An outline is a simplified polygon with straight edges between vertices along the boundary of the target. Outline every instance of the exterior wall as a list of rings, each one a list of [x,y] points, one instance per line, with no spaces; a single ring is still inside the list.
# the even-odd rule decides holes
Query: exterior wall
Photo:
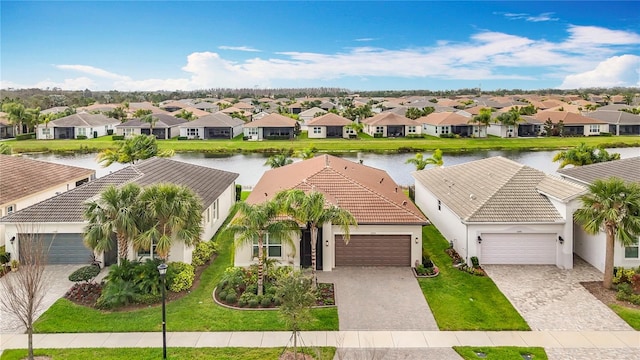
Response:
[[[432,136],[439,136],[439,134],[436,134],[436,126],[428,124],[422,124],[422,133],[425,134]]]
[[[592,235],[586,233],[579,224],[574,224],[574,252],[583,259],[592,265],[597,269],[603,272],[604,271],[605,251],[605,245],[604,234]]]
[[[307,128],[308,134],[308,138],[326,138],[326,133],[327,129],[326,126],[311,126]],[[320,133],[318,134],[314,133],[314,128],[318,128],[320,129]]]
[[[414,125],[409,126],[409,125],[404,126],[405,137],[408,135],[413,134],[417,135],[422,134],[422,128],[421,124],[416,122],[416,124]],[[415,128],[415,132],[409,132],[409,128],[412,126],[416,127]]]
[[[365,125],[364,131],[368,134],[373,137],[376,132],[376,130],[377,126],[373,125]],[[382,137],[387,137],[387,126],[380,126],[383,128]]]
[[[232,128],[233,136],[234,137],[235,137],[243,133],[243,127],[242,125],[238,125]]]
[[[12,260],[19,258],[19,242],[20,240],[17,236],[18,233],[66,233],[79,234],[83,233],[85,223],[64,223],[60,224],[56,223],[26,224],[5,223],[5,231],[4,238],[7,252],[11,253]],[[15,235],[16,239],[13,245],[13,247],[9,240]],[[102,255],[97,260],[104,261]]]
[[[573,269],[573,258],[575,238],[574,233],[573,218],[573,214],[580,206],[580,202],[577,198],[565,203],[553,198],[549,197],[549,199],[556,208],[560,214],[565,220],[561,231],[557,234],[564,239],[564,243],[560,248],[561,251],[558,254],[558,261],[557,263],[558,267],[565,269]]]
[[[488,126],[479,126],[475,125],[473,126],[472,127],[472,133],[473,137],[483,138],[487,137],[487,130]]]
[[[202,127],[191,128],[189,127],[180,127],[180,136],[185,137],[189,139],[194,139],[198,138],[199,139],[203,139],[204,137],[204,128]],[[188,129],[196,129],[197,131],[197,135],[187,135],[188,133]]]
[[[39,125],[36,130],[36,139],[41,140],[53,139],[54,137],[54,127],[50,126]],[[48,134],[44,133],[48,130]]]
[[[609,128],[609,124],[598,124],[598,128],[597,131],[593,132],[591,130],[591,126],[593,125],[584,125],[584,135],[587,136],[595,136],[600,135],[601,132],[608,132]]]
[[[506,126],[498,123],[496,124],[490,124],[487,129],[487,134],[497,136],[504,138],[514,137],[518,137],[518,127],[512,125]]]
[[[117,135],[125,136],[125,131],[127,132],[126,137],[129,138],[141,134],[141,128],[127,128],[117,127],[115,131]]]
[[[300,262],[299,246],[301,238],[301,231],[296,231],[291,233],[291,238],[294,246],[292,246],[283,242],[282,247],[282,257],[276,258],[279,262],[280,265],[290,265],[299,268]],[[235,247],[234,256],[234,266],[247,267],[254,263],[257,263],[257,258],[252,258],[252,244],[243,244]]]
[[[231,208],[235,202],[235,181],[218,197],[218,210],[217,208],[218,215],[216,219],[213,212],[213,204],[203,212],[203,229],[202,240],[209,241],[216,233],[220,228],[229,214]],[[209,219],[211,221],[207,221],[207,214],[208,210],[210,214]]]
[[[243,136],[248,137],[249,137],[250,140],[262,140],[263,138],[263,129],[261,128],[243,128]],[[250,134],[250,129],[257,129],[257,134]]]
[[[167,129],[169,136],[170,139],[179,136],[181,136],[181,130],[179,127],[175,126]]]

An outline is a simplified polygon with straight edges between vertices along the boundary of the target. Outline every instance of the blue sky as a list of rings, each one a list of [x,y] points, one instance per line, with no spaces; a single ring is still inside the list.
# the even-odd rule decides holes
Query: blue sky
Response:
[[[502,1],[498,2],[424,1],[354,1],[267,1],[255,2],[233,1],[122,1],[86,1],[46,2],[2,0],[0,34],[0,88],[22,88],[27,87],[104,90],[188,90],[210,88],[340,87],[353,90],[414,89],[436,90],[481,87],[485,89],[523,89],[640,86],[640,2],[630,1]]]

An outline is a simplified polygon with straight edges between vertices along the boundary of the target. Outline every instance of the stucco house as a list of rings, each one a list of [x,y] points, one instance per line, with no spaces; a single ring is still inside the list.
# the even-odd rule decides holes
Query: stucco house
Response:
[[[13,254],[19,255],[21,239],[29,239],[28,233],[37,233],[49,248],[48,264],[79,264],[88,263],[92,251],[84,245],[83,232],[87,223],[83,217],[84,203],[97,197],[109,185],[121,186],[132,182],[144,187],[155,183],[168,182],[186,186],[193,190],[200,199],[203,206],[203,232],[200,237],[204,241],[208,241],[222,225],[235,201],[235,182],[238,174],[201,166],[189,164],[164,158],[151,158],[119,170],[51,198],[17,211],[0,219],[0,223],[5,225],[5,240],[15,237],[14,243],[6,249]],[[191,262],[193,248],[181,242],[175,242],[171,248],[169,261]],[[113,245],[111,251],[100,254],[96,254],[105,266],[117,263],[117,246]],[[132,246],[129,250],[129,258],[133,260],[151,256],[150,250],[135,250]]]
[[[354,123],[353,121],[333,113],[328,113],[326,114],[311,120],[307,123],[308,131],[308,138],[348,138],[351,136],[357,136],[356,131],[348,126]]]
[[[558,172],[562,178],[584,186],[587,186],[597,180],[605,180],[611,177],[616,177],[630,183],[640,183],[640,157],[629,158],[577,167],[561,169]],[[574,252],[599,270],[604,272],[605,252],[606,254],[605,243],[606,244],[604,232],[596,235],[587,234],[580,225],[574,224]],[[614,253],[614,265],[622,267],[636,267],[640,266],[640,255],[638,238],[634,243],[626,248],[616,241]]]
[[[315,116],[319,114],[323,115],[328,113],[327,112],[327,111],[318,107],[313,107],[311,108],[303,111],[298,114],[300,119],[302,122],[301,126],[304,131],[305,129],[306,131],[308,122],[317,117]]]
[[[579,206],[579,196],[587,191],[583,186],[548,175],[543,172],[502,157],[492,157],[454,166],[432,168],[412,173],[415,180],[415,200],[417,205],[463,258],[470,264],[470,257],[477,256],[481,264],[552,264],[564,269],[573,268],[573,213]]]
[[[544,111],[540,111],[533,115],[532,117],[544,123],[549,120],[554,124],[558,124],[561,120],[564,125],[564,135],[570,135],[596,136],[603,132],[609,132],[609,124],[604,121],[592,118],[575,113],[564,111],[556,111],[546,110]]]
[[[295,135],[295,131],[299,124],[297,120],[276,113],[272,113],[259,119],[243,124],[243,131],[244,137],[250,140],[279,139],[292,139]]]
[[[157,139],[167,140],[180,135],[180,130],[179,126],[187,122],[187,120],[166,114],[153,114],[152,116],[157,120],[153,126],[153,133]],[[116,125],[116,133],[119,135],[123,135],[127,138],[142,134],[146,135],[150,135],[151,131],[151,124],[138,118],[134,118],[120,124]]]
[[[47,124],[38,124],[36,132],[36,139],[74,139],[80,136],[85,136],[88,138],[93,138],[107,135],[109,130],[115,131],[115,126],[121,123],[119,120],[100,114],[93,114],[82,112],[51,121]]]
[[[356,219],[359,225],[350,227],[350,242],[345,245],[341,228],[328,223],[323,225],[318,235],[317,250],[317,270],[329,271],[342,266],[397,266],[410,267],[415,265],[416,261],[421,261],[422,247],[422,226],[426,224],[426,218],[385,171],[356,163],[330,155],[322,155],[317,157],[266,171],[246,201],[251,204],[257,204],[272,199],[279,191],[293,189],[322,192],[329,204],[337,205],[350,212]],[[266,254],[284,264],[310,266],[311,261],[309,229],[303,228],[301,233],[294,235],[295,248],[290,248],[284,244],[266,242]],[[255,262],[252,246],[244,246],[236,248],[234,261],[236,266],[247,266]]]
[[[206,115],[194,120],[180,124],[179,126],[180,132],[180,136],[190,139],[232,139],[242,133],[242,126],[244,125],[244,121],[230,116],[221,112],[217,112],[217,113]]]
[[[425,116],[421,117],[415,120],[422,126],[422,133],[433,136],[446,136],[450,134],[454,134],[464,137],[487,137],[487,127],[474,122],[470,114],[464,115],[459,112],[435,112]]]
[[[609,124],[608,132],[614,135],[640,135],[640,115],[636,115],[628,112],[613,110],[605,110],[599,109],[594,112],[587,113],[588,118],[597,119]]]
[[[390,112],[383,112],[372,117],[361,120],[361,122],[364,126],[363,131],[371,136],[390,137],[405,137],[408,135],[418,135],[422,133],[421,124],[413,120],[407,118],[401,115]]]

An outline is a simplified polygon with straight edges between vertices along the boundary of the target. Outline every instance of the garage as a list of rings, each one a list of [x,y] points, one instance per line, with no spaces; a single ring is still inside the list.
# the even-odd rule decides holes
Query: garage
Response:
[[[411,266],[411,235],[351,235],[349,243],[345,245],[342,235],[335,235],[335,266]]]
[[[538,265],[547,264],[556,265],[556,234],[532,233],[488,233],[480,235],[482,241],[480,245],[480,264],[534,264]]]
[[[90,263],[92,251],[84,245],[82,234],[72,233],[62,233],[50,234],[18,234],[20,249],[21,254],[23,241],[29,241],[29,239],[42,239],[46,251],[48,251],[47,264],[51,265],[66,264],[86,264]]]

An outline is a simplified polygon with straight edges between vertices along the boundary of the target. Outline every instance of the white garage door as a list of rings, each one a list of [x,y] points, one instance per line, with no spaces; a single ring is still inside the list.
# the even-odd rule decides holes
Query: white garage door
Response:
[[[480,263],[483,264],[556,264],[556,234],[535,234],[513,233],[486,233],[481,234],[482,242],[480,245],[481,250]]]

